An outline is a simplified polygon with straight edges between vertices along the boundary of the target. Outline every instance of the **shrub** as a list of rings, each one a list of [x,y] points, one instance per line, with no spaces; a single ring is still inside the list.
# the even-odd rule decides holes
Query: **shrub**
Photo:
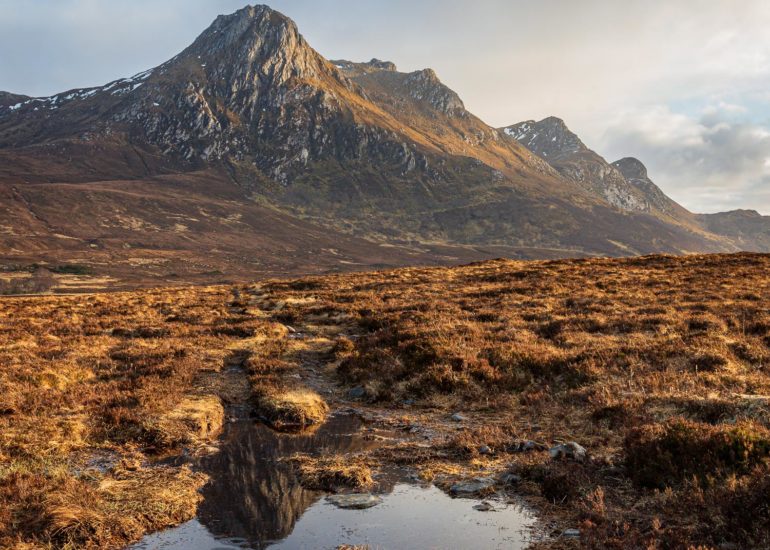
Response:
[[[663,488],[677,484],[683,480],[694,476],[700,479],[720,478],[730,474],[745,472],[764,461],[770,453],[770,436],[765,429],[750,423],[725,426],[717,426],[680,419],[676,419],[664,424],[643,426],[630,431],[624,443],[626,465],[630,475],[637,484],[647,487]]]

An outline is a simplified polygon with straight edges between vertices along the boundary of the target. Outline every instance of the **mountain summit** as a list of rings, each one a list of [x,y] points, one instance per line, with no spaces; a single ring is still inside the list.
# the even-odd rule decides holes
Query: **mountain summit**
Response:
[[[392,63],[374,58],[367,62],[327,61],[306,42],[292,20],[266,6],[251,6],[218,18],[182,53],[153,69],[94,88],[75,89],[42,99],[0,92],[0,185],[7,228],[0,238],[16,257],[102,255],[106,264],[131,256],[133,264],[176,266],[185,255],[185,272],[246,265],[301,270],[311,256],[329,268],[359,265],[440,262],[503,255],[531,257],[596,254],[613,255],[661,252],[730,251],[738,247],[734,238],[714,233],[701,220],[669,199],[626,158],[613,166],[591,150],[559,118],[529,121],[501,129],[492,128],[468,111],[458,94],[445,85],[431,68],[403,73]],[[156,274],[177,268],[156,268]]]

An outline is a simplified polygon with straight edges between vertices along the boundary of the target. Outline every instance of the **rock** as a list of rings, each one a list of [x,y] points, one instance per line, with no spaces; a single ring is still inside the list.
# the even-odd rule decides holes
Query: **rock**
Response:
[[[509,472],[502,475],[500,479],[501,482],[506,485],[514,485],[519,483],[522,481],[522,477],[513,473]]]
[[[483,502],[472,507],[476,510],[484,512],[492,511],[496,511],[492,504],[486,501]]]
[[[348,391],[348,397],[352,399],[362,399],[366,394],[366,389],[360,386],[358,386],[353,388]]]
[[[484,455],[489,455],[493,454],[493,451],[489,446],[485,445],[481,445],[478,449],[479,454]]]
[[[455,496],[472,496],[489,489],[494,486],[495,482],[492,478],[476,478],[471,481],[454,483],[450,488],[450,493]]]
[[[403,401],[403,405],[408,406],[414,405],[415,401],[414,399],[407,399]]]
[[[331,495],[326,497],[327,501],[342,509],[356,509],[358,510],[370,508],[382,502],[380,497],[367,493],[361,493],[357,494],[349,494]]]
[[[455,421],[456,422],[462,422],[466,420],[466,417],[459,413],[455,413],[451,416],[451,420]]]
[[[568,459],[583,462],[587,457],[587,450],[576,442],[569,442],[563,444],[557,445],[551,448],[549,452],[552,459]]]
[[[544,445],[531,440],[518,441],[519,442],[512,446],[511,450],[517,452],[525,452],[546,450],[548,447]]]
[[[580,530],[575,528],[571,528],[563,531],[562,535],[563,537],[572,538],[578,538],[582,535],[581,534]]]

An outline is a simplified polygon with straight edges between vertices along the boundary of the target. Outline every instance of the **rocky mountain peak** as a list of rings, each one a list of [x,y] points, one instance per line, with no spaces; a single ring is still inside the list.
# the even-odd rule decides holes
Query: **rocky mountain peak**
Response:
[[[404,82],[404,86],[408,89],[410,96],[416,100],[428,102],[434,108],[446,114],[453,115],[458,115],[465,112],[465,106],[458,94],[442,83],[433,69],[427,68],[422,70],[416,71],[408,74]]]
[[[245,7],[230,15],[220,16],[196,39],[194,43],[166,65],[197,64],[206,68],[205,73],[216,82],[233,79],[240,80],[247,84],[256,80],[275,79],[280,83],[295,77],[315,77],[324,70],[325,62],[306,42],[291,19],[263,5]]]
[[[387,61],[383,61],[376,58],[372,58],[366,65],[374,69],[393,72],[397,71],[397,67],[393,62]]]
[[[647,169],[643,163],[637,159],[632,157],[627,157],[612,163],[612,165],[622,173],[624,177],[630,180],[641,180],[648,179]]]
[[[0,107],[12,106],[31,99],[27,96],[0,91]]]
[[[577,135],[571,132],[563,120],[556,117],[548,117],[538,122],[531,120],[522,122],[502,129],[504,133],[514,138],[540,157],[549,160],[575,154],[587,149]]]
[[[373,58],[368,62],[354,62],[347,60],[331,60],[330,62],[343,72],[348,77],[355,77],[378,72],[396,72],[397,68],[394,63]]]

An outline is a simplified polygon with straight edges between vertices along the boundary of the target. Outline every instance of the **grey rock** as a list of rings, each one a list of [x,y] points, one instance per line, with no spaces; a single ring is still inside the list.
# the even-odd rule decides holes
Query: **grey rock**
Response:
[[[331,495],[326,497],[327,501],[342,509],[365,509],[373,507],[382,502],[380,497],[367,493],[358,493],[356,494],[349,494]]]
[[[545,450],[548,448],[544,445],[531,440],[518,441],[511,450],[518,452],[525,452]]]
[[[482,455],[489,455],[493,454],[493,450],[488,446],[486,445],[482,445],[478,448],[478,452]]]
[[[494,486],[495,482],[492,478],[477,478],[466,482],[460,482],[453,484],[450,488],[450,494],[457,496],[472,496],[489,489]]]
[[[366,392],[365,388],[361,387],[360,385],[349,390],[348,395],[349,398],[354,399],[359,399],[363,398],[366,394]]]
[[[587,458],[587,450],[576,442],[569,442],[563,444],[557,445],[551,448],[549,452],[552,459],[567,459],[582,462]]]
[[[510,485],[514,485],[520,483],[522,480],[521,476],[513,473],[508,472],[501,476],[500,480],[503,484]]]
[[[571,529],[567,529],[563,531],[562,535],[563,537],[572,538],[579,538],[581,535],[580,529],[572,528]]]
[[[472,507],[476,510],[484,512],[492,511],[496,511],[493,505],[486,501],[483,502]]]
[[[451,416],[451,420],[455,421],[456,422],[462,422],[466,420],[467,420],[466,417],[459,413],[455,413]]]

